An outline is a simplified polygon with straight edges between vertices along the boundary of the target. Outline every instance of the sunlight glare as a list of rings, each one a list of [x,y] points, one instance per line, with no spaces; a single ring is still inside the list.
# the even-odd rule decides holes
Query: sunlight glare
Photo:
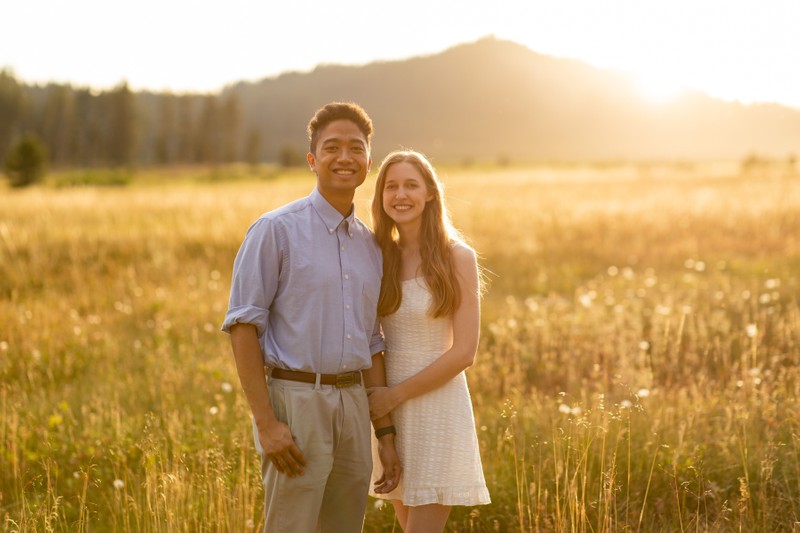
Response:
[[[655,104],[666,104],[676,99],[686,88],[677,80],[669,76],[662,72],[637,72],[633,77],[636,87],[642,96],[647,102]]]

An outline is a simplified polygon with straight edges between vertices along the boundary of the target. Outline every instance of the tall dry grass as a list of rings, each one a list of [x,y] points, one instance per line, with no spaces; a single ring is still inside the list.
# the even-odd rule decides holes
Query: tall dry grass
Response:
[[[798,419],[800,179],[794,175],[738,176],[733,168],[685,167],[441,169],[455,221],[473,241],[490,273],[491,287],[484,303],[481,350],[475,365],[468,372],[492,505],[452,512],[450,531],[792,531],[800,520],[800,423]],[[41,188],[22,191],[0,190],[0,525],[3,531],[245,531],[261,527],[262,494],[246,404],[238,387],[227,337],[217,330],[226,309],[231,263],[246,228],[260,213],[310,191],[311,175],[227,180],[224,168],[213,178],[152,176],[123,188]],[[369,506],[365,531],[391,531],[394,526],[390,507]],[[359,212],[366,217],[370,191],[366,187],[357,198]]]

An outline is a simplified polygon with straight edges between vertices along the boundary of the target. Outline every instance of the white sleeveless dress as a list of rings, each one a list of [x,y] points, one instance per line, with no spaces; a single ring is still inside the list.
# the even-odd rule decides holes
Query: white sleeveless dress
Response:
[[[399,486],[389,494],[375,494],[372,488],[383,471],[377,451],[377,440],[372,436],[373,460],[373,472],[370,493],[373,497],[401,500],[405,505],[416,506],[434,503],[451,506],[460,505],[470,506],[491,503],[483,474],[470,396],[464,371],[442,387],[402,403],[391,413],[396,430],[395,445],[403,467],[403,473]],[[386,343],[385,360],[387,385],[392,386],[416,374],[429,365],[452,346],[452,318],[433,318],[427,314],[432,297],[421,277],[402,282],[402,299],[399,311],[381,320]]]

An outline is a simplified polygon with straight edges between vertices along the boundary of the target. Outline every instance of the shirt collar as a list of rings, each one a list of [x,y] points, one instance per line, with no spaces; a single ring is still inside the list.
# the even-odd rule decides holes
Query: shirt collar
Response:
[[[316,212],[325,225],[328,230],[329,234],[333,234],[342,222],[347,221],[347,231],[350,237],[354,236],[355,203],[351,206],[350,214],[346,217],[343,217],[340,212],[335,209],[321,194],[315,186],[310,196],[310,201]]]

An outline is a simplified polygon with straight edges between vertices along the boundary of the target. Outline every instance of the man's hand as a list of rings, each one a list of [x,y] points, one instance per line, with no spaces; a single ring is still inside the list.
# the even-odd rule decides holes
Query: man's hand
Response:
[[[369,387],[367,390],[371,420],[375,420],[386,416],[400,403],[391,388],[387,387]]]
[[[302,475],[306,461],[302,453],[296,446],[289,427],[282,422],[276,420],[265,429],[259,428],[259,441],[266,457],[272,462],[278,472],[286,475],[292,478]]]
[[[378,440],[379,457],[383,468],[383,472],[380,478],[375,481],[375,493],[380,494],[385,494],[390,492],[396,488],[400,480],[402,469],[400,461],[395,448],[393,435],[388,435]]]

